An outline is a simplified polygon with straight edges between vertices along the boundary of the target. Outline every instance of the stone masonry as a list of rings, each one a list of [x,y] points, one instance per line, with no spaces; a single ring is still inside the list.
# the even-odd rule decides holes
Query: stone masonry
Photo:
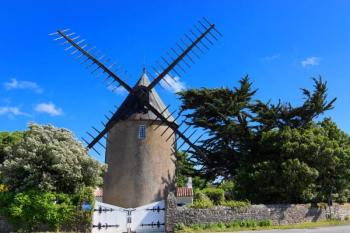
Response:
[[[173,204],[176,200],[174,195],[170,194],[167,201],[166,226],[167,232],[173,232],[176,224],[182,223],[186,225],[225,222],[230,222],[236,220],[271,220],[275,224],[281,225],[302,223],[303,222],[310,222],[326,220],[328,216],[331,212],[333,217],[340,219],[348,218],[350,215],[350,204],[340,205],[335,205],[330,209],[313,207],[309,204],[303,204],[293,205],[289,204],[269,205],[253,205],[248,208],[243,208],[233,209],[229,207],[217,206],[213,208],[203,209],[196,209],[185,207],[178,207]]]

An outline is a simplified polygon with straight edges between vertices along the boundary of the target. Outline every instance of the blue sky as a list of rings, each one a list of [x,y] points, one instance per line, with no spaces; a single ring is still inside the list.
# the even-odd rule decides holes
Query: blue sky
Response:
[[[329,85],[329,96],[338,98],[334,109],[326,115],[331,116],[343,130],[350,133],[349,89],[350,35],[350,1],[329,1],[259,1],[222,1],[166,1],[162,0],[148,1],[85,1],[3,1],[0,10],[0,45],[1,49],[0,64],[0,130],[24,130],[30,121],[41,123],[51,123],[57,126],[69,128],[79,137],[85,135],[85,131],[102,120],[105,113],[123,100],[126,94],[109,92],[102,81],[95,78],[81,65],[66,53],[58,43],[52,41],[48,34],[58,29],[68,27],[114,59],[126,69],[131,76],[125,79],[132,86],[139,77],[144,64],[153,65],[203,16],[215,23],[224,36],[221,40],[179,80],[188,88],[234,86],[241,77],[248,73],[258,90],[258,98],[276,101],[280,99],[298,104],[302,101],[300,87],[311,88],[312,82],[310,78],[322,75]],[[157,90],[166,103],[171,103],[174,109],[179,104],[175,94],[158,86]]]

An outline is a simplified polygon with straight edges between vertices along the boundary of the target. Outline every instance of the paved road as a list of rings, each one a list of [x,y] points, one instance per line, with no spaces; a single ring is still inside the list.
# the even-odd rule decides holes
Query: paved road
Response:
[[[346,225],[347,226],[324,227],[315,229],[300,229],[284,230],[280,230],[254,231],[242,231],[238,233],[350,233],[350,225]]]

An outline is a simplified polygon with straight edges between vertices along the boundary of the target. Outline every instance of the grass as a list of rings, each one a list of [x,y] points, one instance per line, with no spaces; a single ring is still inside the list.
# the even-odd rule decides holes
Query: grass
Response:
[[[284,229],[306,229],[322,227],[327,226],[334,226],[350,224],[350,221],[331,220],[315,222],[308,222],[299,224],[287,225],[272,225],[270,221],[266,220],[267,221],[258,221],[247,220],[243,221],[234,221],[230,223],[223,223],[201,224],[195,224],[190,226],[186,226],[182,224],[177,225],[175,232],[178,233],[186,233],[209,232],[231,232],[251,230],[257,230],[255,231],[261,230]]]

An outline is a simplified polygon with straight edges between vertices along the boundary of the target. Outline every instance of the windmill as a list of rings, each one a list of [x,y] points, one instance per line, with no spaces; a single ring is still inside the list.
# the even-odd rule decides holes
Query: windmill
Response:
[[[122,87],[128,92],[128,96],[116,111],[112,113],[111,117],[106,116],[107,122],[103,124],[102,131],[93,126],[94,133],[87,133],[91,137],[90,141],[83,139],[89,149],[99,152],[93,147],[98,144],[106,149],[106,161],[108,168],[104,178],[104,187],[103,202],[127,208],[137,207],[145,204],[164,199],[168,190],[174,186],[174,177],[175,173],[174,156],[175,152],[185,144],[196,153],[204,153],[196,144],[203,135],[192,141],[190,141],[195,132],[187,136],[190,125],[181,131],[180,127],[185,123],[184,119],[179,125],[175,122],[182,116],[180,112],[174,119],[173,112],[169,113],[169,106],[165,106],[154,88],[161,82],[166,82],[169,86],[169,78],[182,75],[195,61],[194,57],[198,58],[208,50],[210,45],[220,37],[221,33],[216,29],[215,24],[211,23],[204,17],[197,25],[176,44],[176,49],[172,48],[167,54],[167,58],[161,57],[162,62],[157,62],[158,68],[151,66],[155,75],[145,70],[136,85],[130,87],[121,77],[120,68],[107,57],[69,29],[59,30],[49,35],[56,35],[55,41],[63,41],[62,45],[68,46],[63,50],[70,52],[71,56],[77,54],[77,59],[82,59],[81,63],[86,64],[99,77],[104,76],[104,81],[109,82],[108,86],[113,89]],[[106,141],[106,146],[100,141],[103,137]],[[178,147],[176,147],[180,139],[183,143]],[[152,78],[151,82],[148,76]]]

